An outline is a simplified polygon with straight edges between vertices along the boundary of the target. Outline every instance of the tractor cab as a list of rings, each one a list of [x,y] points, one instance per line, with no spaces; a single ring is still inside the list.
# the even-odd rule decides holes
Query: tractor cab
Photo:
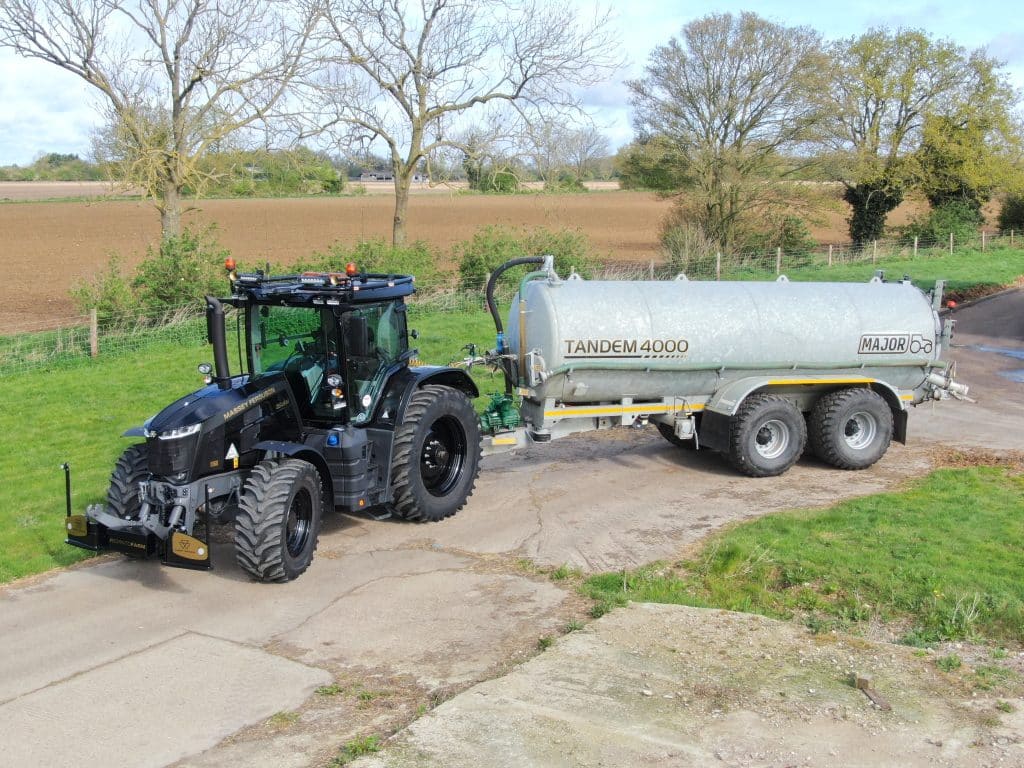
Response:
[[[371,421],[391,376],[406,366],[413,353],[409,350],[405,298],[414,292],[412,277],[394,275],[358,275],[353,264],[346,273],[308,273],[279,277],[231,272],[233,292],[228,302],[243,312],[244,366],[251,383],[283,375],[293,396],[292,400],[303,423],[311,426],[364,425]],[[210,334],[217,360],[216,325],[220,320],[212,316]],[[217,371],[217,381],[230,381],[227,371]],[[219,309],[214,302],[207,311],[218,315]]]

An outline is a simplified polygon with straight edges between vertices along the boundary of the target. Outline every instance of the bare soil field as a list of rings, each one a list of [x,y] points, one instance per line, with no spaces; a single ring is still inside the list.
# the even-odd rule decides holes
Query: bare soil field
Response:
[[[115,252],[129,268],[143,257],[147,246],[158,241],[160,221],[152,205],[141,200],[102,199],[62,202],[32,202],[41,198],[86,194],[83,184],[10,183],[0,187],[0,200],[19,196],[24,202],[0,203],[1,266],[4,278],[0,286],[0,334],[52,327],[77,315],[67,289],[92,276]],[[577,230],[587,236],[599,256],[615,260],[660,261],[658,236],[660,224],[672,203],[651,193],[603,189],[588,194],[466,195],[456,189],[434,188],[416,189],[410,203],[409,235],[442,250],[471,237],[479,227],[490,224]],[[371,194],[353,197],[272,199],[215,199],[198,201],[185,220],[194,225],[217,224],[221,241],[242,263],[289,262],[335,243],[390,237],[393,206],[388,183],[375,183]],[[810,230],[819,242],[844,242],[846,209],[837,201]],[[890,216],[890,223],[904,223],[920,206],[908,202]],[[101,183],[90,183],[91,194],[102,194]]]

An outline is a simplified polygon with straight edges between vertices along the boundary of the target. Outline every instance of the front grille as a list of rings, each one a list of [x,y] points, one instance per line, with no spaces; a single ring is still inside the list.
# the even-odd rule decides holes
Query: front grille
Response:
[[[199,435],[191,435],[185,437],[165,440],[154,437],[147,440],[148,452],[148,470],[157,477],[172,477],[181,473],[191,470],[193,464],[196,442]]]

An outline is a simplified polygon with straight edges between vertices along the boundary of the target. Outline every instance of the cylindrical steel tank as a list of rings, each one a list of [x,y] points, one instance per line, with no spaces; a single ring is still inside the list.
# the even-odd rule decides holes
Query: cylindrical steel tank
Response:
[[[774,372],[834,373],[842,370],[882,378],[895,387],[911,389],[922,385],[941,348],[941,324],[928,296],[908,282],[830,283],[775,282],[613,281],[562,280],[553,276],[524,283],[525,312],[521,313],[518,293],[512,304],[505,336],[513,355],[539,352],[519,374],[540,398],[555,398],[567,403],[683,396],[712,392],[723,379]]]

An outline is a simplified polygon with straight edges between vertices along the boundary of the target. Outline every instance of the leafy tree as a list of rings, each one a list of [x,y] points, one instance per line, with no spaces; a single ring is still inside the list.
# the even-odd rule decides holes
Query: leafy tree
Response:
[[[186,187],[197,190],[205,183],[199,160],[233,133],[264,119],[284,93],[301,62],[310,27],[284,0],[90,0],[3,0],[0,4],[0,44],[26,57],[47,61],[80,77],[102,95],[109,127],[97,146],[107,159],[114,160],[126,183],[140,187],[152,198],[160,214],[163,238],[174,238],[181,232],[182,197]]]
[[[920,181],[924,169],[916,152],[921,143],[927,119],[972,114],[1000,106],[991,101],[1001,89],[988,87],[999,67],[981,52],[971,53],[949,41],[934,39],[922,31],[873,29],[862,35],[834,43],[829,50],[833,64],[829,77],[829,87],[821,92],[822,121],[818,138],[833,152],[831,174],[844,185],[844,199],[851,205],[850,236],[858,245],[881,236],[887,214],[901,203],[907,190]],[[938,121],[933,123],[932,149],[950,145],[947,139],[950,135]]]
[[[614,53],[617,45],[606,16],[598,15],[591,21],[582,20],[572,6],[535,0],[506,0],[500,3],[482,3],[475,0],[424,0],[418,4],[401,0],[323,0],[325,27],[319,40],[324,76],[309,84],[317,90],[310,102],[322,105],[321,113],[313,117],[314,128],[332,134],[343,146],[368,146],[378,140],[387,146],[396,190],[393,238],[395,245],[405,242],[409,193],[413,175],[427,157],[457,143],[451,127],[466,115],[505,103],[524,111],[575,111],[578,102],[573,88],[593,83],[617,64]]]
[[[820,35],[809,28],[782,26],[745,11],[738,16],[714,13],[686,24],[680,37],[654,49],[643,78],[629,83],[641,147],[655,149],[679,160],[672,173],[639,175],[660,184],[679,179],[690,200],[698,224],[724,251],[732,248],[741,219],[749,213],[763,209],[778,197],[771,188],[779,173],[778,153],[802,142],[816,115],[810,96],[822,67]],[[639,169],[650,168],[650,154],[633,154]]]

